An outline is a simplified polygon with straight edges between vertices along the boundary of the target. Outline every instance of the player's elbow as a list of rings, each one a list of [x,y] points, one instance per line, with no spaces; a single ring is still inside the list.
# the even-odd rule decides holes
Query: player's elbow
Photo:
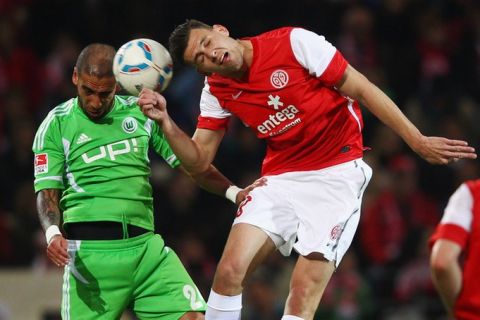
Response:
[[[440,255],[432,255],[430,261],[430,266],[433,274],[436,275],[441,275],[439,276],[446,274],[451,270],[452,266],[455,262],[452,258]]]

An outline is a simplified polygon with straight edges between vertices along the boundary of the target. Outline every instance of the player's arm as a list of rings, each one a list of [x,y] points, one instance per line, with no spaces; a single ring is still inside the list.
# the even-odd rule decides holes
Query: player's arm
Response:
[[[67,251],[68,246],[66,240],[62,235],[59,229],[59,227],[61,220],[61,212],[59,206],[59,199],[60,189],[42,189],[37,194],[37,210],[41,224],[46,234],[47,242],[47,255],[52,262],[59,266],[67,265],[69,257]]]
[[[148,117],[158,123],[162,130],[172,149],[186,170],[193,175],[201,174],[209,169],[225,131],[223,130],[214,130],[198,129],[192,139],[181,129],[176,124],[169,116],[167,110],[167,104],[165,98],[156,92],[148,89],[143,89],[139,97],[138,103],[142,112]]]
[[[384,123],[395,131],[416,153],[429,162],[435,164],[445,164],[455,160],[463,158],[476,159],[475,149],[469,146],[467,142],[459,140],[452,140],[441,137],[434,137],[424,136],[406,117],[391,99],[359,72],[349,65],[346,70],[342,78],[336,85],[336,86],[341,93],[358,101],[367,108]]]
[[[255,188],[266,184],[266,178],[261,178],[255,181],[250,185],[243,189],[236,186],[211,164],[206,171],[195,174],[191,174],[180,165],[179,169],[189,176],[202,188],[209,192],[225,197],[236,204],[240,204],[245,199],[249,192]]]
[[[453,317],[453,307],[461,289],[462,279],[462,270],[459,261],[459,257],[461,253],[461,246],[455,242],[445,239],[439,239],[433,244],[430,260],[431,269],[433,282],[449,314]]]

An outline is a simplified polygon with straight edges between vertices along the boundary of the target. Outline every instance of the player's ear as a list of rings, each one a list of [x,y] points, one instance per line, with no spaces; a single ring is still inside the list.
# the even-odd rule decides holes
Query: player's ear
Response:
[[[214,30],[226,36],[229,36],[229,32],[227,28],[225,26],[218,24],[214,24],[213,26],[213,30]]]
[[[72,76],[72,81],[75,86],[77,86],[78,82],[78,74],[77,67],[74,67],[74,70]]]

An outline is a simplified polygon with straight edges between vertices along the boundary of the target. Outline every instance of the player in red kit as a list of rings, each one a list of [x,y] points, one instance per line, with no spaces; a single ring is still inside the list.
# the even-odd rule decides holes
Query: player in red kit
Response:
[[[307,30],[289,27],[278,29],[250,38],[232,39],[226,27],[219,25],[210,26],[196,20],[189,20],[172,31],[170,38],[170,50],[175,60],[194,66],[206,79],[200,103],[201,112],[195,134],[191,139],[169,118],[165,99],[159,94],[146,89],[141,93],[139,103],[144,113],[159,124],[183,166],[190,172],[203,172],[214,158],[231,116],[235,115],[268,144],[261,174],[267,179],[267,184],[252,191],[239,208],[217,269],[209,298],[206,319],[240,319],[243,281],[275,249],[288,256],[293,248],[300,254],[292,275],[289,294],[282,319],[312,319],[327,283],[350,245],[358,224],[363,193],[371,177],[371,168],[362,160],[363,152],[362,135],[363,123],[358,101],[364,105],[385,123],[396,131],[417,153],[431,163],[443,164],[461,158],[476,158],[475,151],[465,142],[436,137],[424,137],[387,96],[353,68],[325,38]],[[227,196],[232,197],[236,191],[234,187],[227,189]]]
[[[430,239],[431,253],[431,265],[433,281],[442,300],[449,314],[459,320],[470,320],[479,319],[480,311],[480,289],[478,285],[478,272],[480,268],[480,235],[480,179],[464,182],[451,196],[441,221]]]

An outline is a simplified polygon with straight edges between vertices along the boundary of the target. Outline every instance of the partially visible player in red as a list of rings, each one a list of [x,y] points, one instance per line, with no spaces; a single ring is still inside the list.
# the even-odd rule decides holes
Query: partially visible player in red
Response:
[[[478,277],[480,270],[480,179],[464,182],[451,196],[441,221],[430,239],[431,250],[431,257],[430,261],[433,281],[442,300],[449,314],[458,320],[475,320],[480,319],[480,287]]]
[[[290,254],[292,247],[300,254],[292,275],[289,294],[282,319],[312,319],[328,281],[350,245],[358,224],[363,193],[371,177],[371,169],[362,159],[364,149],[362,139],[363,121],[358,101],[399,134],[414,151],[431,163],[444,164],[460,158],[476,158],[475,151],[466,142],[422,135],[385,94],[349,65],[340,52],[322,36],[301,28],[286,27],[248,38],[236,39],[229,37],[228,29],[220,25],[210,26],[195,20],[189,20],[172,31],[170,38],[170,50],[175,60],[194,66],[199,73],[207,75],[200,102],[200,114],[196,131],[192,139],[187,136],[168,115],[165,99],[159,94],[146,89],[141,93],[139,103],[144,113],[159,124],[183,166],[192,173],[205,171],[214,158],[231,116],[235,115],[260,138],[267,141],[267,153],[263,163],[262,175],[267,178],[267,185],[254,190],[240,206],[216,272],[208,303],[206,319],[240,319],[243,282],[269,254],[278,249],[285,255]],[[227,193],[234,194],[236,189],[232,187]]]

